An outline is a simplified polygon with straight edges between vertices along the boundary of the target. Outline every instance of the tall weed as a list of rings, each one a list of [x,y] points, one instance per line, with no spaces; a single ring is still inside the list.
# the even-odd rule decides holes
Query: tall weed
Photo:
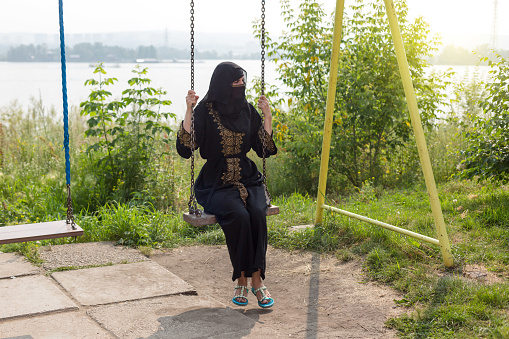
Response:
[[[41,99],[33,99],[27,110],[23,110],[16,103],[0,109],[0,122],[2,126],[4,139],[2,143],[3,165],[0,172],[0,198],[2,205],[0,209],[0,225],[53,220],[61,218],[65,213],[65,179],[64,156],[62,147],[63,133],[62,122],[53,108],[49,109],[44,106]],[[81,140],[80,135],[84,131],[83,122],[76,110],[71,108],[70,116],[71,136],[71,159],[76,155]]]
[[[122,92],[120,101],[110,100],[111,92],[107,92],[107,86],[114,84],[117,78],[102,78],[107,74],[103,67],[102,63],[98,63],[94,71],[98,79],[93,78],[86,81],[85,85],[92,86],[92,90],[87,101],[80,103],[83,109],[82,114],[88,118],[87,122],[88,128],[85,133],[89,140],[87,152],[93,165],[96,184],[96,194],[101,204],[111,201],[127,202],[134,199],[152,203],[151,199],[152,193],[145,190],[150,186],[149,180],[157,180],[160,163],[161,154],[165,149],[163,145],[168,142],[168,138],[162,138],[163,133],[167,135],[171,133],[171,128],[167,125],[168,119],[177,117],[174,113],[164,112],[165,106],[169,106],[172,102],[161,98],[167,93],[163,90],[150,87],[151,80],[146,77],[148,68],[141,68],[138,64],[133,71],[134,75],[128,82],[129,87]]]

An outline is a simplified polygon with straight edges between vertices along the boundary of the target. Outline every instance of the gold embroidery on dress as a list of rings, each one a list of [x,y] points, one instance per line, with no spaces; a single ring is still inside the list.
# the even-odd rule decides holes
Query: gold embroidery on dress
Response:
[[[266,150],[272,153],[275,152],[275,146],[274,142],[272,138],[268,133],[262,125],[258,131],[258,134],[259,138],[263,145],[263,141],[265,140]]]
[[[241,178],[241,169],[239,165],[240,161],[240,158],[226,158],[226,172],[222,175],[221,179],[223,180],[223,185],[229,184],[233,184],[237,182],[240,182]]]
[[[233,184],[239,191],[240,197],[246,207],[246,200],[248,196],[248,192],[244,185],[240,183],[241,177],[241,167],[239,166],[240,158],[226,158],[226,172],[224,172],[221,178],[224,185]]]
[[[239,191],[240,197],[241,198],[243,202],[245,207],[247,207],[247,203],[246,201],[248,196],[248,192],[244,185],[241,183],[236,183],[235,186]]]
[[[238,155],[241,152],[243,140],[245,133],[240,133],[232,131],[224,127],[221,122],[218,113],[212,108],[212,103],[208,103],[209,112],[213,117],[214,122],[218,125],[219,133],[221,137],[222,152],[224,156]],[[224,172],[221,178],[223,185],[233,184],[239,191],[239,195],[245,206],[247,206],[247,202],[248,192],[245,186],[240,182],[242,177],[241,175],[240,158],[226,158],[226,172]]]
[[[218,114],[213,108],[211,103],[208,103],[209,113],[213,116],[214,122],[217,123],[221,138],[222,151],[223,155],[227,156],[239,154],[241,151],[243,140],[245,133],[241,133],[235,132],[224,127],[221,122]]]
[[[183,126],[183,123],[182,123],[178,131],[177,136],[181,144],[185,146],[186,147],[191,148],[192,143],[191,142],[191,134],[186,131]],[[197,148],[197,144],[195,140],[195,146],[194,144],[195,149]]]

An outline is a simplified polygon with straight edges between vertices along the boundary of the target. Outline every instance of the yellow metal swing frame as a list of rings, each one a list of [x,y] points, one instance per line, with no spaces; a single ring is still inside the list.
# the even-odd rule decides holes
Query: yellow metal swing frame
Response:
[[[384,0],[398,63],[411,120],[411,124],[415,135],[421,165],[429,197],[438,239],[432,238],[379,221],[336,208],[325,204],[325,196],[332,129],[337,78],[344,6],[344,0],[336,0],[336,8],[332,50],[330,68],[322,149],[319,181],[315,219],[315,225],[323,222],[323,210],[329,210],[397,232],[432,244],[439,245],[445,266],[450,267],[454,266],[453,258],[443,216],[436,185],[425,139],[409,68],[404,46],[393,1],[389,0]]]

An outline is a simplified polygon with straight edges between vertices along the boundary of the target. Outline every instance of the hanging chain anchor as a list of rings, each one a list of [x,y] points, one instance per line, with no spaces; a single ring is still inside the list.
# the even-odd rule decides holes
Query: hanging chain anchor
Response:
[[[76,230],[76,225],[74,219],[72,203],[71,194],[71,189],[70,185],[67,185],[67,211],[66,224],[68,225],[70,224],[72,229],[75,230]]]

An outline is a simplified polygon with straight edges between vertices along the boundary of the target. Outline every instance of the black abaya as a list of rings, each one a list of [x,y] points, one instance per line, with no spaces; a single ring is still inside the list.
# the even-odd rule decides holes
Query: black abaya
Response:
[[[265,278],[267,239],[267,226],[266,222],[267,200],[263,183],[263,177],[252,160],[247,157],[247,153],[252,149],[262,158],[264,140],[266,144],[265,157],[278,153],[272,137],[267,133],[255,108],[246,102],[241,112],[233,117],[217,112],[218,102],[213,101],[205,102],[207,97],[195,108],[195,128],[196,142],[195,149],[199,149],[201,157],[207,160],[200,172],[195,184],[195,192],[198,203],[203,206],[205,211],[215,215],[224,232],[233,270],[232,280],[239,279],[243,270],[246,277],[251,277],[253,273],[260,269],[262,278]],[[191,136],[181,125],[178,133],[176,145],[178,153],[185,158],[191,157]],[[225,127],[223,120],[228,122],[236,131]]]

